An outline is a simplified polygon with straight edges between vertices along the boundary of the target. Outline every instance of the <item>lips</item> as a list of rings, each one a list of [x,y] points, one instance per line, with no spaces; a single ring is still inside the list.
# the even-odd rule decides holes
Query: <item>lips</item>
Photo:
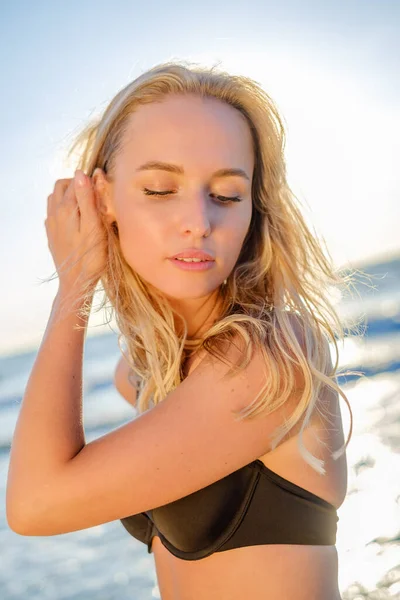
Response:
[[[214,261],[214,259],[212,255],[204,251],[197,249],[187,249],[169,258],[175,259],[180,258],[196,258],[205,261]]]
[[[171,260],[176,260],[180,261],[185,260],[189,260],[194,259],[197,263],[198,261],[205,262],[214,262],[207,259],[201,259],[197,257],[175,257]]]
[[[173,263],[176,268],[182,270],[186,271],[199,272],[209,270],[215,267],[214,266],[215,260],[181,260],[174,258],[170,258],[171,263]]]

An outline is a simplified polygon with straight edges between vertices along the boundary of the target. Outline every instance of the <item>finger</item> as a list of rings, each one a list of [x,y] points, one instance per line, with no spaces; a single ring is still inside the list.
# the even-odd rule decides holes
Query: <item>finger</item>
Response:
[[[73,179],[70,178],[66,179],[59,179],[55,182],[53,194],[54,194],[58,197],[63,194],[68,187],[72,180]]]
[[[65,191],[69,185],[70,179],[61,179],[57,180],[54,186],[54,191],[48,196],[47,201],[47,217],[53,217],[56,215],[58,207],[62,201]]]
[[[74,199],[73,179],[69,179],[67,180],[62,180],[56,183],[56,187],[58,183],[59,184],[55,193],[55,200],[58,208],[62,205],[66,205]]]
[[[56,181],[53,192],[47,196],[47,217],[55,215],[56,207],[60,199],[60,195],[62,197],[64,193],[65,188],[67,184],[68,180],[62,179]]]
[[[47,217],[51,216],[53,213],[53,205],[54,207],[53,198],[53,194],[50,194],[47,198]]]
[[[74,190],[76,199],[79,207],[80,213],[84,219],[92,219],[95,215],[95,194],[92,180],[87,176],[81,170],[77,170],[74,180]],[[80,174],[84,175],[83,179],[80,178]]]
[[[74,181],[72,178],[68,186],[65,190],[63,197],[61,201],[64,205],[70,203],[74,204],[77,202],[77,198],[76,198]]]

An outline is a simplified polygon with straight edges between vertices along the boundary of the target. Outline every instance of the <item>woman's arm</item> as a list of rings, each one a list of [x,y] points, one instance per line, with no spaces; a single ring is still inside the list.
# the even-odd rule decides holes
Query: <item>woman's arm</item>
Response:
[[[8,474],[6,507],[8,524],[13,527],[16,514],[29,514],[35,504],[34,490],[43,493],[61,467],[69,462],[85,445],[85,438],[82,413],[82,374],[83,352],[86,329],[73,329],[76,324],[82,326],[87,325],[87,319],[83,320],[77,316],[76,311],[60,319],[60,304],[65,297],[64,292],[60,289],[54,300],[48,323],[26,387],[13,436]]]
[[[73,436],[73,431],[82,433],[80,415],[81,390],[69,385],[70,398],[64,393],[70,379],[74,380],[73,367],[78,374],[82,366],[71,349],[79,350],[74,331],[52,324],[35,367],[44,386],[28,389],[15,436],[7,493],[7,517],[10,528],[21,535],[37,536],[61,534],[95,526],[162,506],[206,487],[264,455],[270,448],[272,434],[297,407],[298,397],[294,394],[285,404],[262,418],[239,422],[232,413],[249,405],[268,381],[269,371],[262,350],[256,347],[250,361],[242,371],[227,375],[230,365],[235,364],[247,351],[239,338],[226,348],[227,365],[207,355],[190,375],[153,408],[134,418],[129,422],[79,448],[79,438]],[[65,364],[63,351],[51,352],[51,341],[57,350],[61,341],[68,347],[69,369]],[[46,382],[52,369],[54,373],[51,393],[47,394]],[[73,412],[77,421],[74,428]]]

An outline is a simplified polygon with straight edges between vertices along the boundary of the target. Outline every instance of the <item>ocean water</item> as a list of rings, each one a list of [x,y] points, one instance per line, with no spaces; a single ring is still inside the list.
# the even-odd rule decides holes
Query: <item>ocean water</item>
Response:
[[[377,276],[373,289],[360,285],[360,298],[342,301],[340,311],[344,317],[363,315],[366,325],[366,334],[360,340],[348,335],[341,349],[340,367],[363,372],[366,376],[353,375],[338,379],[351,404],[353,415],[353,435],[347,450],[348,468],[348,491],[345,501],[339,511],[337,546],[339,557],[339,587],[343,600],[380,599],[400,599],[400,258],[380,264],[362,266],[364,270]],[[36,355],[34,352],[0,358],[0,600],[83,600],[148,600],[159,597],[153,556],[148,554],[145,546],[130,536],[118,521],[63,535],[44,537],[22,537],[9,529],[5,517],[5,490],[11,441],[25,387]],[[87,338],[84,359],[84,421],[86,437],[88,442],[127,422],[137,413],[116,391],[112,382],[114,370],[120,354],[115,333]],[[346,437],[350,421],[347,406],[342,399],[341,408]]]

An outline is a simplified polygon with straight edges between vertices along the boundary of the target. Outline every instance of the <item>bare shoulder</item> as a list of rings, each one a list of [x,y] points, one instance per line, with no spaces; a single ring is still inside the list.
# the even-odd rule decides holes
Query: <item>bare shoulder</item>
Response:
[[[243,347],[239,344],[228,344],[226,350],[226,363],[207,354],[190,374],[157,405],[116,429],[90,442],[56,474],[48,488],[33,491],[36,498],[34,511],[23,518],[30,535],[50,535],[74,531],[150,510],[182,498],[215,482],[257,459],[268,451],[274,434],[286,416],[280,408],[257,419],[238,420],[234,412],[255,400],[266,383],[269,375],[264,353],[256,346],[243,370],[229,373],[231,366],[240,360]],[[289,398],[288,403],[293,411],[296,403]]]

